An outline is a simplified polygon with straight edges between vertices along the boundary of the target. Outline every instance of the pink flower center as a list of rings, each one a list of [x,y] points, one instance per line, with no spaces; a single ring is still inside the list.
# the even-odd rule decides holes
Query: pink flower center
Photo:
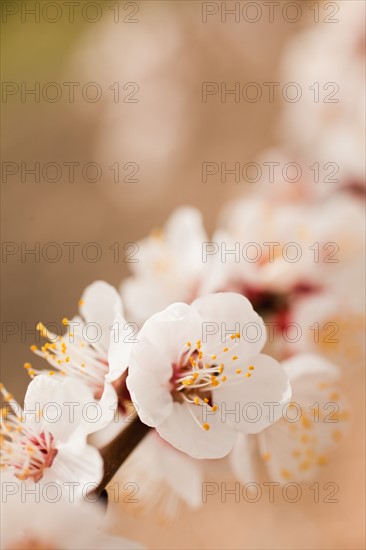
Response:
[[[20,444],[19,461],[14,463],[14,468],[21,471],[21,473],[14,474],[21,480],[32,479],[37,482],[43,477],[44,471],[47,468],[51,467],[58,452],[57,448],[55,446],[55,439],[51,433],[42,431],[40,434],[25,437],[20,440]]]

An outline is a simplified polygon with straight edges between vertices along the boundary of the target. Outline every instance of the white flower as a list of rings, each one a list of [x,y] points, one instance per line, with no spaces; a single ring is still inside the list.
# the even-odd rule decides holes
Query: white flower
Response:
[[[281,483],[291,481],[308,481],[315,478],[318,467],[327,464],[329,453],[342,438],[347,423],[348,415],[344,401],[335,385],[339,377],[339,369],[320,356],[309,354],[296,356],[282,363],[289,377],[293,391],[292,400],[282,418],[277,422],[255,436],[247,436],[239,435],[231,456],[232,467],[238,478],[245,483],[256,479],[256,459],[259,455],[266,465],[271,478]]]
[[[257,433],[279,417],[281,413],[280,407],[274,410],[273,417],[266,403],[275,402],[280,405],[290,399],[291,391],[285,371],[270,357],[259,354],[266,340],[265,328],[262,320],[253,310],[248,300],[234,293],[219,293],[205,296],[194,301],[192,305],[178,303],[151,317],[140,331],[138,343],[132,352],[127,385],[141,421],[156,428],[159,434],[175,447],[197,458],[218,458],[227,455],[234,443],[236,432]],[[253,403],[259,410],[253,420],[253,412],[248,413],[247,407]],[[236,408],[233,419],[229,412]]]
[[[62,322],[67,328],[66,334],[62,336],[57,336],[49,331],[41,322],[37,327],[43,337],[49,340],[39,350],[36,345],[30,347],[38,355],[45,358],[52,367],[52,370],[34,368],[29,362],[25,366],[31,376],[47,374],[59,379],[70,377],[88,386],[100,407],[102,414],[99,422],[95,423],[95,430],[102,428],[112,420],[118,401],[118,397],[113,382],[119,378],[128,367],[128,358],[132,344],[124,336],[128,335],[128,325],[122,316],[122,306],[120,296],[112,286],[102,281],[97,281],[86,288],[79,303],[80,316],[76,316],[70,321],[64,317]],[[118,346],[118,360],[116,360],[115,350]]]
[[[139,323],[143,322],[153,314],[163,309],[172,303],[180,301],[189,303],[198,296],[204,274],[208,272],[208,265],[202,261],[202,245],[209,240],[203,226],[202,215],[197,209],[189,207],[180,207],[173,212],[162,231],[155,231],[148,237],[138,243],[138,262],[129,264],[134,274],[122,283],[121,290],[128,317]]]
[[[5,550],[84,550],[88,548],[98,550],[132,550],[142,548],[142,546],[128,540],[109,536],[100,529],[105,511],[102,506],[96,503],[70,503],[63,499],[51,503],[44,500],[36,503],[30,494],[26,500],[21,500],[18,493],[15,497],[8,495],[2,505],[1,547]]]
[[[233,250],[237,244],[238,252],[237,256],[227,254],[221,270],[226,270],[226,286],[222,290],[241,289],[250,299],[251,294],[258,295],[265,293],[281,294],[300,293],[314,291],[323,286],[338,286],[344,284],[344,275],[356,266],[360,266],[364,244],[364,214],[361,205],[351,198],[340,196],[336,196],[329,200],[314,206],[300,203],[278,203],[270,202],[264,197],[251,197],[230,203],[225,208],[222,217],[221,234],[227,249]]]
[[[2,479],[12,480],[16,479],[24,481],[30,484],[56,482],[62,491],[65,487],[65,483],[77,482],[76,491],[83,491],[88,483],[99,483],[103,474],[103,462],[98,450],[86,443],[87,433],[93,430],[93,422],[89,420],[88,406],[91,398],[90,392],[81,384],[70,379],[61,381],[40,375],[30,382],[25,396],[24,410],[2,386],[1,391],[7,406],[2,409],[1,430],[1,465],[6,469],[2,474]]]

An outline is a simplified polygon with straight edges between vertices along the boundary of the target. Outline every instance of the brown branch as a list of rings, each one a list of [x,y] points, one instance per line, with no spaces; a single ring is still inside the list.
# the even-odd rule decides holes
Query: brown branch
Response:
[[[104,475],[98,487],[93,492],[93,494],[99,497],[109,482],[123,463],[144,437],[150,429],[150,427],[141,422],[141,421],[137,415],[129,425],[108,444],[101,449],[100,451],[104,464]]]

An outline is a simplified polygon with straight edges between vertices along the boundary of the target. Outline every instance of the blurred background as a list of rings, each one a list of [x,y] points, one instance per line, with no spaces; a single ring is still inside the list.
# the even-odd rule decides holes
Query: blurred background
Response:
[[[21,401],[29,379],[21,365],[30,358],[29,346],[36,341],[36,322],[56,323],[75,314],[79,297],[86,285],[99,278],[117,286],[128,273],[128,246],[162,225],[175,207],[187,204],[201,208],[209,235],[214,229],[223,203],[253,190],[253,184],[228,177],[225,184],[217,176],[203,183],[202,163],[254,163],[268,148],[283,147],[293,161],[301,155],[309,167],[313,146],[328,159],[344,158],[345,180],[359,190],[363,182],[363,130],[361,103],[364,90],[364,53],[363,2],[349,0],[341,2],[278,2],[273,11],[263,2],[233,2],[163,1],[111,2],[107,1],[66,4],[62,2],[4,2],[2,8],[2,312],[2,381]],[[297,505],[283,502],[275,506],[262,502],[255,504],[211,501],[193,513],[183,509],[175,525],[160,524],[150,518],[119,517],[113,506],[109,516],[112,531],[134,538],[153,548],[362,548],[364,544],[363,454],[363,372],[347,385],[355,406],[353,431],[322,481],[335,480],[341,487],[338,504],[314,503],[310,496]],[[334,114],[314,112],[314,100],[305,112],[304,103],[285,102],[281,93],[283,83],[302,78],[307,90],[317,79],[314,65],[320,73],[327,68],[326,81],[347,82],[347,100],[334,107]],[[237,84],[259,83],[264,96],[254,103],[251,88],[246,100],[229,93]],[[268,99],[268,82],[278,82],[272,101]],[[335,141],[320,149],[327,131]],[[221,96],[222,84],[226,87],[227,95]]]

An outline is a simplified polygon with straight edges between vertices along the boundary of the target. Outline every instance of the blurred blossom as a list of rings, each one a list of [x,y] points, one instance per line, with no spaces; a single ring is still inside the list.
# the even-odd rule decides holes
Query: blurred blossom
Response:
[[[292,321],[302,328],[302,336],[295,342],[287,343],[283,346],[282,353],[289,355],[296,352],[312,351],[320,353],[343,368],[345,374],[356,369],[364,369],[365,345],[365,319],[363,294],[346,292],[332,292],[326,290],[313,296],[297,300],[292,309]],[[348,285],[354,285],[351,277],[348,281]]]
[[[115,477],[121,486],[125,483],[126,495],[131,492],[131,483],[138,487],[138,492],[136,500],[131,502],[128,497],[123,499],[126,504],[125,508],[127,513],[133,511],[145,516],[154,512],[159,519],[171,521],[177,520],[183,503],[192,509],[198,508],[202,503],[203,464],[173,447],[160,437],[155,430],[149,433],[121,467]]]
[[[138,242],[138,249],[139,261],[134,264],[130,264],[133,275],[125,279],[121,285],[121,293],[126,307],[128,318],[141,323],[153,314],[165,308],[172,303],[179,301],[189,303],[198,296],[210,290],[213,273],[212,262],[204,263],[202,256],[203,244],[208,242],[208,237],[204,228],[202,215],[199,210],[189,207],[180,207],[171,214],[163,229],[154,231],[146,238]]]
[[[83,550],[90,548],[97,550],[138,550],[144,547],[125,539],[112,537],[103,533],[100,528],[103,522],[104,510],[103,506],[94,502],[84,503],[72,503],[62,499],[51,503],[44,500],[37,502],[29,495],[27,499],[21,500],[19,496],[11,496],[2,508],[2,524],[7,527],[1,530],[1,547],[5,550]]]
[[[365,177],[364,153],[365,149],[365,103],[364,99],[365,91],[365,3],[357,1],[339,2],[338,23],[320,23],[300,33],[287,43],[282,62],[282,76],[285,82],[295,82],[300,85],[303,91],[301,102],[285,104],[281,126],[281,136],[284,141],[290,143],[295,153],[313,162],[336,162],[340,169],[340,185],[364,193]]]
[[[276,423],[255,436],[239,435],[231,457],[231,464],[236,475],[244,483],[257,480],[256,459],[264,461],[271,479],[282,484],[292,481],[311,481],[317,478],[318,468],[327,464],[329,453],[343,437],[349,415],[345,403],[336,386],[339,376],[338,368],[321,357],[311,354],[297,355],[282,363],[289,377],[293,391],[292,400],[285,415]]]
[[[327,201],[311,205],[301,202],[274,203],[263,196],[251,196],[239,201],[234,201],[225,206],[222,213],[220,227],[220,235],[227,250],[235,250],[237,255],[226,253],[222,268],[227,281],[225,290],[240,286],[244,295],[255,298],[256,294],[267,293],[280,294],[315,290],[322,286],[339,289],[348,288],[348,279],[351,275],[356,289],[362,291],[362,255],[365,241],[364,234],[364,215],[362,206],[352,199],[339,195]]]

